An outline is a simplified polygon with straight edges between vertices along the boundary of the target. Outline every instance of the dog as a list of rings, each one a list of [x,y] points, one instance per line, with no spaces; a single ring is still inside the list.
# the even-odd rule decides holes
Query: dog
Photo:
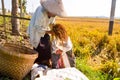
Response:
[[[36,63],[32,66],[31,73],[31,80],[35,80],[36,78],[40,78],[42,76],[46,75],[48,68],[48,67],[44,65],[40,65]]]

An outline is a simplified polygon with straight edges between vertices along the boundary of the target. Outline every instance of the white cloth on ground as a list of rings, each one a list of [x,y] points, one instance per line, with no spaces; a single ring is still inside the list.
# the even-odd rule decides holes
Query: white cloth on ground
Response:
[[[34,79],[37,80],[89,80],[82,72],[77,69],[73,67],[71,68],[66,68],[58,69],[54,69],[48,70],[46,75],[43,75],[37,78]]]

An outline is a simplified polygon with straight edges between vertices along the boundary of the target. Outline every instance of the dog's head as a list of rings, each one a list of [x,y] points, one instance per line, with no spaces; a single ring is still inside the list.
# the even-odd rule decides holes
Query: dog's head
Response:
[[[31,72],[31,80],[35,80],[35,79],[40,77],[44,75],[44,72],[47,68],[47,66],[41,65],[39,65],[35,63],[32,67]]]

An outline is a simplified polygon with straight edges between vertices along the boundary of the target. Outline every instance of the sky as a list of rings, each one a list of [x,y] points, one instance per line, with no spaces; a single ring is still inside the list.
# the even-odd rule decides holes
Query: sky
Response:
[[[111,5],[112,0],[63,0],[63,3],[66,11],[68,15],[68,16],[83,17],[87,16],[88,17],[110,17]],[[27,12],[34,12],[36,8],[40,5],[40,0],[27,0],[27,6],[26,4],[27,8]],[[119,17],[120,19],[120,0],[116,0],[116,4],[115,17]],[[5,2],[5,8],[9,9],[10,11],[11,9],[11,0],[4,0]],[[1,7],[1,0],[0,2],[0,9]]]

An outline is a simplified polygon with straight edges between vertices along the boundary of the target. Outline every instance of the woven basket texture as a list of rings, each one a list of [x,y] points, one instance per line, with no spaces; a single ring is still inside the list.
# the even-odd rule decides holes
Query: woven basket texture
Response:
[[[5,43],[7,44],[4,44],[4,46],[0,46],[0,73],[4,75],[8,76],[14,79],[15,80],[22,80],[30,71],[33,64],[35,60],[38,56],[38,53],[35,51],[27,47],[16,44],[9,43]]]

